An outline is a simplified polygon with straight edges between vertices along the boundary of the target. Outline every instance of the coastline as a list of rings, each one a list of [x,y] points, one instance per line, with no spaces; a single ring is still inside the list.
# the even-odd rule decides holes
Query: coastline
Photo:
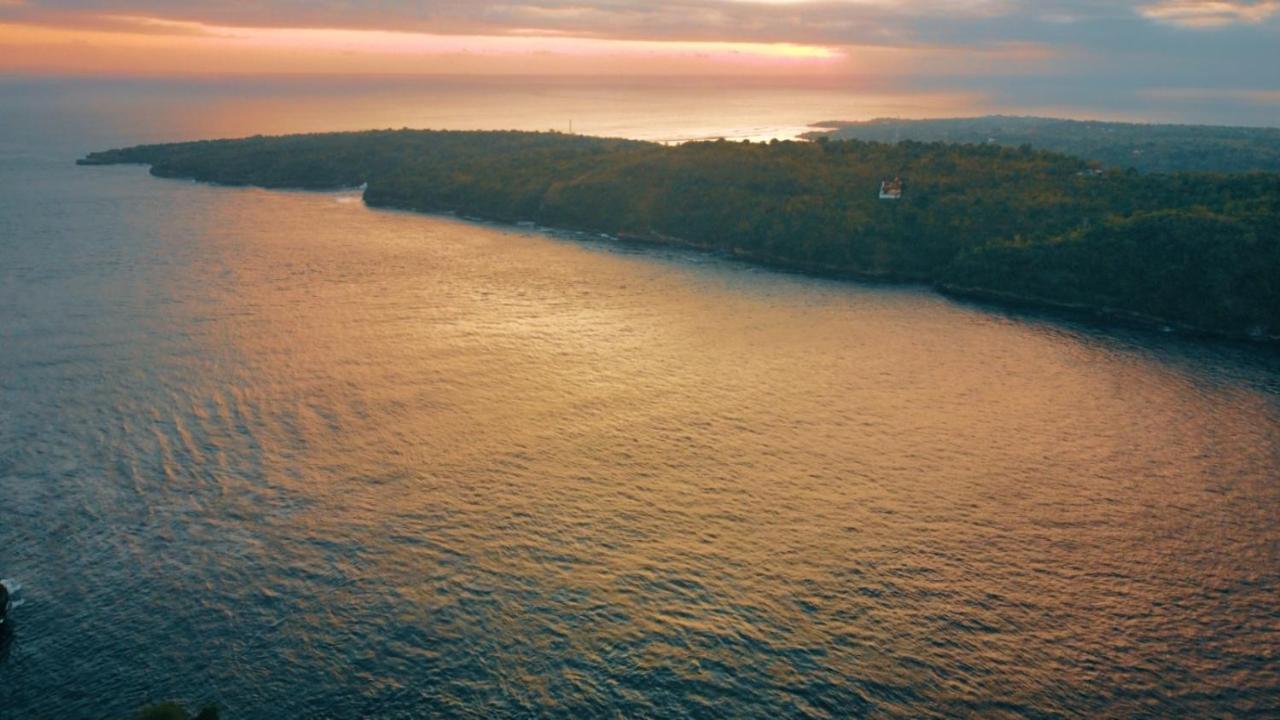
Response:
[[[685,249],[746,263],[769,270],[842,281],[875,284],[926,286],[945,297],[992,305],[1008,309],[1024,308],[1057,312],[1108,324],[1135,327],[1152,332],[1174,332],[1187,336],[1249,343],[1262,346],[1280,348],[1280,335],[1239,333],[1192,325],[1179,321],[1111,307],[1065,302],[978,287],[967,287],[901,273],[878,273],[858,271],[833,266],[807,263],[751,252],[738,248],[728,251],[714,246],[660,233],[608,232],[599,228],[542,225],[533,221],[475,215],[461,216],[457,211],[445,209],[428,210],[385,204],[369,203],[362,192],[361,199],[368,208],[450,217],[465,222],[480,222],[532,230],[580,239],[605,239],[616,243]]]
[[[1062,313],[1115,325],[1135,327],[1152,332],[1173,332],[1181,335],[1247,343],[1280,349],[1280,335],[1237,333],[1202,327],[1164,318],[1116,308],[1058,301],[1043,298],[974,287],[966,287],[936,281],[930,285],[938,293],[948,297],[1006,308],[1028,308]]]
[[[1102,323],[1140,328],[1152,332],[1175,332],[1187,336],[1248,343],[1266,347],[1280,347],[1280,335],[1228,331],[1106,306],[1066,302],[979,287],[957,285],[925,276],[891,272],[866,272],[835,266],[803,262],[737,248],[730,249],[656,232],[609,231],[605,228],[542,224],[527,218],[499,217],[473,209],[464,214],[452,208],[424,208],[385,202],[369,202],[367,184],[335,186],[258,185],[251,182],[234,183],[202,178],[187,174],[157,172],[155,163],[104,161],[91,157],[76,160],[77,165],[90,166],[127,164],[147,166],[151,175],[161,179],[184,180],[225,187],[256,187],[268,190],[292,190],[310,192],[326,192],[360,190],[361,202],[370,208],[450,217],[467,222],[482,222],[555,233],[590,236],[614,242],[687,249],[736,260],[774,271],[789,272],[830,279],[865,283],[927,286],[942,296],[992,305],[1007,309],[1025,308],[1064,313]]]

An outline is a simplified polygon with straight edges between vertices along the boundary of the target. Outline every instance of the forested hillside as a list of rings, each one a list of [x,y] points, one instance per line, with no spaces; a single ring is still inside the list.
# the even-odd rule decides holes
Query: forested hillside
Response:
[[[1253,336],[1280,336],[1280,175],[1095,173],[1083,159],[1027,148],[848,141],[749,143],[709,142],[672,146],[546,133],[413,131],[403,130],[212,141],[141,147],[90,154],[82,164],[148,163],[155,175],[233,184],[318,189],[368,184],[364,199],[372,206],[458,214],[615,234],[620,237],[694,246],[784,266],[834,273],[933,282],[955,291],[1086,307],[1210,331]],[[879,200],[879,182],[896,176],[905,180],[902,200]]]
[[[814,138],[827,134],[831,138],[893,143],[901,141],[940,142],[963,144],[993,144],[1011,147],[1025,145],[1076,156],[1116,169],[1133,168],[1143,172],[1203,171],[1214,172],[1280,171],[1280,129],[1239,127],[1123,123],[1028,117],[986,116],[970,118],[931,119],[924,120],[880,119],[863,122],[830,122],[819,125],[830,130],[810,134]]]

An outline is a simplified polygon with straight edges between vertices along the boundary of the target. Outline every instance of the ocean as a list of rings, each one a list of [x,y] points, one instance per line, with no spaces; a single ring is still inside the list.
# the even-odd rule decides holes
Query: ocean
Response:
[[[218,702],[227,718],[596,717],[1257,717],[1280,714],[1280,357],[1267,346],[1215,341],[957,301],[922,287],[863,284],[781,273],[694,252],[641,248],[558,233],[365,208],[356,192],[280,192],[153,179],[143,167],[75,167],[87,151],[143,142],[377,127],[558,129],[660,140],[792,138],[816,121],[911,113],[941,100],[814,89],[608,86],[563,80],[334,82],[279,80],[246,85],[229,82],[7,80],[0,83],[0,575],[22,581],[26,599],[0,640],[0,718],[126,718],[148,701]]]

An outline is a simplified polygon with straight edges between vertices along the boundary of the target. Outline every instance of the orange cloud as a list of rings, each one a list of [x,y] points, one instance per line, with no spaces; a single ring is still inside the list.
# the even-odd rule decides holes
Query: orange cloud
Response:
[[[869,76],[886,79],[924,72],[939,75],[1016,75],[1045,70],[1062,54],[1042,44],[1009,42],[982,47],[863,45],[827,45],[781,42],[605,38],[534,31],[515,31],[504,35],[397,32],[382,30],[227,26],[133,15],[94,16],[93,24],[55,25],[0,23],[0,72],[171,75],[246,73],[414,74],[735,75]]]
[[[738,73],[751,74],[794,71],[799,65],[811,71],[842,64],[846,57],[840,49],[792,43],[626,40],[535,34],[497,36],[437,34],[372,30],[225,27],[150,18],[114,16],[104,19],[108,29],[0,24],[0,71],[81,72],[146,74],[254,72],[395,73],[497,73],[652,74],[666,72]]]
[[[1141,6],[1138,12],[1150,19],[1188,28],[1215,28],[1238,24],[1254,24],[1264,22],[1280,11],[1280,0],[1264,0],[1260,2],[1242,2],[1234,0],[1163,0]]]

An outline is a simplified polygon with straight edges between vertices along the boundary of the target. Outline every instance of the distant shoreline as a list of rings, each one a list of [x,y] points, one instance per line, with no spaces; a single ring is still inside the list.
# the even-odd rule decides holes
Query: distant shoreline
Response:
[[[804,140],[859,140],[877,142],[937,142],[978,145],[993,144],[1009,147],[1029,146],[1080,157],[1116,169],[1132,168],[1145,172],[1280,172],[1280,128],[1265,126],[1196,125],[1180,123],[1149,123],[1067,119],[1035,116],[988,115],[984,116],[912,119],[904,118],[880,118],[864,121],[825,120],[810,125],[815,129],[800,136]]]

